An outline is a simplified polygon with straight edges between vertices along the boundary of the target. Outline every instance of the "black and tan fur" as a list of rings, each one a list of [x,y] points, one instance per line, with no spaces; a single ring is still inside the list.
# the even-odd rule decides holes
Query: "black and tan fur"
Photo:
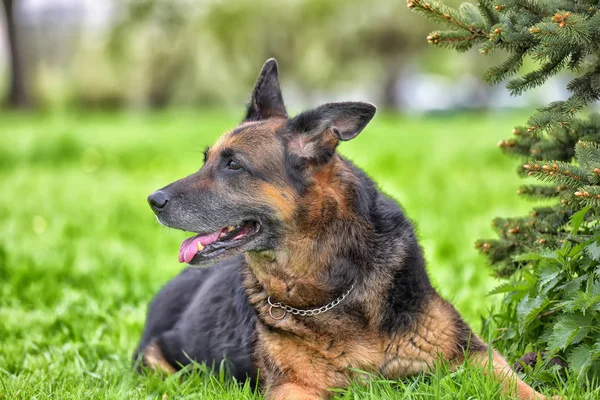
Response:
[[[212,363],[227,359],[231,373],[239,379],[256,377],[256,369],[260,369],[260,385],[269,399],[313,399],[330,397],[328,389],[347,385],[356,369],[380,374],[392,379],[429,371],[440,356],[455,366],[463,362],[466,353],[473,364],[492,365],[493,372],[504,384],[507,394],[514,390],[520,399],[544,398],[512,373],[504,359],[474,334],[450,303],[442,299],[430,284],[422,252],[411,224],[395,202],[381,192],[367,175],[335,151],[339,142],[355,138],[375,115],[375,107],[364,102],[330,103],[288,119],[279,86],[276,61],[268,60],[259,76],[244,122],[234,130],[223,135],[207,153],[205,163],[199,171],[160,190],[149,199],[161,224],[193,232],[209,232],[244,220],[259,221],[262,230],[253,240],[211,256],[196,255],[191,264],[215,264],[206,269],[188,268],[161,290],[150,306],[146,328],[136,354],[147,366],[172,372],[193,361]],[[300,317],[289,314],[279,321],[270,316],[267,296],[296,308],[308,309],[326,305],[353,285],[355,289],[335,308],[321,315]],[[229,168],[231,159],[243,167],[235,171]]]

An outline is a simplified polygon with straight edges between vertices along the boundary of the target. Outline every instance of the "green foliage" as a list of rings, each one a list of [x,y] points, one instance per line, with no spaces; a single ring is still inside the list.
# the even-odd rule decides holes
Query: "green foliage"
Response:
[[[548,356],[559,356],[567,361],[572,374],[600,377],[600,270],[599,266],[600,206],[600,115],[594,114],[585,120],[577,116],[583,109],[600,98],[600,2],[596,0],[514,0],[480,1],[479,6],[464,5],[455,10],[437,1],[407,0],[408,7],[441,23],[446,30],[433,32],[427,37],[431,44],[462,51],[477,45],[484,56],[501,50],[509,54],[504,62],[489,69],[483,77],[487,82],[498,83],[518,73],[526,56],[539,64],[537,70],[509,79],[507,87],[513,96],[542,85],[552,76],[566,69],[574,75],[568,86],[570,96],[567,100],[554,102],[537,110],[524,127],[515,127],[512,138],[500,142],[499,147],[506,153],[524,160],[518,169],[519,175],[532,177],[546,184],[525,184],[517,192],[524,197],[544,201],[544,205],[533,210],[528,216],[513,218],[496,218],[493,223],[498,239],[477,241],[476,246],[488,259],[496,276],[507,278],[508,282],[495,289],[492,293],[506,293],[504,308],[493,317],[499,321],[503,332],[499,345],[510,349],[511,354],[518,355],[530,350],[545,350]]]
[[[585,226],[584,215],[596,212],[586,207],[571,219],[573,231],[569,239],[562,244],[560,248],[527,254],[516,258],[529,263],[530,268],[522,269],[511,277],[508,282],[499,286],[492,293],[506,293],[504,311],[492,317],[499,322],[499,329],[502,333],[499,343],[506,347],[513,353],[519,353],[526,349],[545,350],[547,360],[557,355],[568,361],[570,373],[576,377],[597,377],[600,371],[600,247],[598,243],[600,236],[595,227]],[[581,242],[581,236],[588,236],[591,232],[595,232],[588,241]]]

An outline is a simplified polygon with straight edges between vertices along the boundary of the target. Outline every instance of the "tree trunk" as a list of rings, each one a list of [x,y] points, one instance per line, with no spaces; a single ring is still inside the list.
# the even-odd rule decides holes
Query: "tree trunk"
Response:
[[[402,64],[393,60],[389,60],[384,63],[385,74],[383,78],[383,85],[380,103],[382,109],[397,111],[400,107],[397,91],[397,82],[400,75],[400,69]]]
[[[22,64],[22,57],[18,43],[16,22],[14,6],[18,0],[3,0],[6,15],[7,33],[7,37],[9,46],[10,66],[10,88],[7,105],[13,108],[27,108],[30,104],[27,93],[25,71]]]

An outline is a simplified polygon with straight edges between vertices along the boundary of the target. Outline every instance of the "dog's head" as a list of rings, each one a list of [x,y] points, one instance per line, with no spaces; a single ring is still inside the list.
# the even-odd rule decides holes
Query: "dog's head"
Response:
[[[338,159],[335,151],[339,141],[349,140],[357,136],[374,116],[376,109],[372,104],[357,102],[329,103],[289,118],[281,94],[276,60],[270,59],[264,65],[254,88],[244,121],[238,127],[222,135],[218,141],[206,151],[202,168],[195,173],[171,184],[149,196],[148,200],[159,221],[164,225],[199,234],[182,242],[179,261],[199,265],[245,252],[256,252],[276,250],[284,233],[298,226],[295,220],[308,210],[301,207],[307,196],[314,197],[309,201],[315,208],[323,207],[322,202],[337,195],[331,193],[327,196],[322,192],[340,178],[326,167]],[[314,186],[319,186],[320,200],[315,198]]]

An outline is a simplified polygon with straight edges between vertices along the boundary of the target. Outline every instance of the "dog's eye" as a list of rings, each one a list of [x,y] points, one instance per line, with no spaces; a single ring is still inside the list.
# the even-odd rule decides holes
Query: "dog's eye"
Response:
[[[229,160],[227,164],[227,168],[233,170],[237,170],[241,169],[241,167],[238,163],[233,160]]]

